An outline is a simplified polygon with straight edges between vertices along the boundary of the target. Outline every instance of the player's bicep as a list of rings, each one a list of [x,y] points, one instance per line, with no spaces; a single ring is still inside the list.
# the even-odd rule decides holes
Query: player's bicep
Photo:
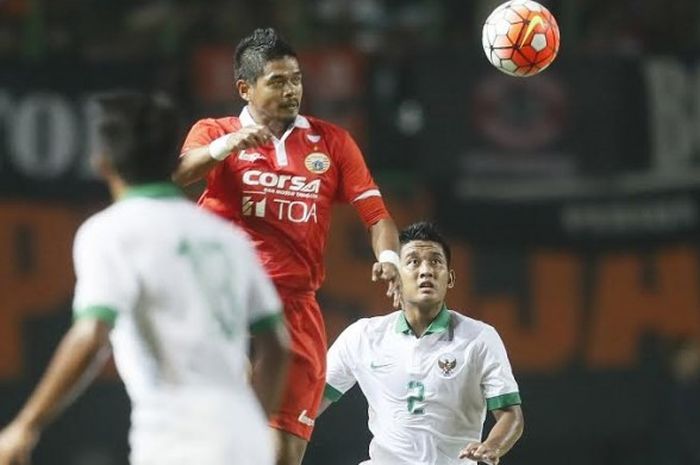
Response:
[[[361,151],[354,140],[347,132],[342,132],[343,139],[339,145],[339,153],[336,157],[340,166],[340,175],[339,200],[349,203],[354,203],[364,199],[381,196],[378,188],[373,179],[364,159]]]
[[[357,322],[343,331],[333,343],[327,353],[326,388],[323,397],[333,402],[337,400],[354,385],[357,381],[355,374],[356,360],[358,352],[356,349],[358,333],[357,328]]]
[[[380,190],[374,181],[358,146],[349,134],[344,133],[345,138],[338,157],[340,168],[340,181],[338,199],[342,202],[351,204],[355,209],[365,225],[371,226],[381,219],[390,217],[385,205]]]
[[[118,315],[128,311],[134,306],[137,298],[138,288],[136,275],[126,262],[124,254],[119,251],[116,241],[109,231],[91,224],[79,230],[74,243],[74,264],[76,276],[76,284],[73,305],[74,319],[90,318],[98,319],[110,325],[114,324]]]
[[[521,402],[518,385],[513,375],[504,344],[495,330],[489,326],[481,335],[480,362],[482,371],[481,386],[483,394],[486,400],[488,410],[500,409],[513,405],[519,405]]]

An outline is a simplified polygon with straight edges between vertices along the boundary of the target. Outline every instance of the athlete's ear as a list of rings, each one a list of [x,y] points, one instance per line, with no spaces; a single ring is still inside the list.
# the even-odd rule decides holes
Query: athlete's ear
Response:
[[[449,272],[447,287],[449,288],[453,288],[456,280],[455,273],[453,269],[450,269]]]
[[[250,95],[252,87],[248,82],[242,79],[240,79],[235,82],[235,85],[240,97],[247,102],[250,101]]]

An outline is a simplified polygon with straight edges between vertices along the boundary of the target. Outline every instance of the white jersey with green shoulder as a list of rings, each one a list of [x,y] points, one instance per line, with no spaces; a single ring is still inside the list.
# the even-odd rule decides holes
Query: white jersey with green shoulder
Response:
[[[450,310],[443,308],[421,337],[416,339],[401,310],[385,316],[362,319],[349,326],[337,339],[328,351],[326,398],[335,401],[357,382],[368,402],[369,428],[373,435],[369,451],[371,465],[446,465],[472,463],[468,460],[458,460],[459,451],[469,443],[481,441],[486,411],[520,404],[520,396],[503,343],[493,327]]]
[[[74,318],[98,318],[114,326],[110,335],[116,364],[132,402],[131,464],[230,463],[232,457],[242,458],[237,463],[274,463],[264,416],[246,380],[248,333],[270,329],[281,321],[281,303],[273,286],[260,265],[252,246],[243,232],[219,218],[198,208],[170,184],[149,184],[130,189],[124,198],[88,219],[79,229],[74,242],[74,261],[77,280],[74,299]]]

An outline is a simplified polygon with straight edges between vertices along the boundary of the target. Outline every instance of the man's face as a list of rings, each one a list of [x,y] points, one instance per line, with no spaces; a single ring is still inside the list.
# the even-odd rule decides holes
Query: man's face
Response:
[[[448,287],[452,287],[454,280],[454,274],[449,268],[443,248],[438,242],[415,240],[402,245],[400,257],[401,266],[399,271],[402,279],[402,298],[405,304],[414,305],[422,307],[442,303],[445,299]]]
[[[292,120],[297,116],[300,107],[303,89],[301,72],[297,59],[292,57],[285,57],[267,62],[263,70],[263,74],[253,84],[243,81],[239,81],[238,86],[241,96],[252,106],[256,113],[267,120]]]

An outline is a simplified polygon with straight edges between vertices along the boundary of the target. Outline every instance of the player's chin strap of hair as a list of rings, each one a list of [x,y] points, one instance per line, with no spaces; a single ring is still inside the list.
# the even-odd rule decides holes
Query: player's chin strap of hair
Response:
[[[393,264],[396,268],[398,270],[400,266],[400,260],[398,255],[395,251],[391,250],[383,250],[378,257],[378,263],[389,263]]]

